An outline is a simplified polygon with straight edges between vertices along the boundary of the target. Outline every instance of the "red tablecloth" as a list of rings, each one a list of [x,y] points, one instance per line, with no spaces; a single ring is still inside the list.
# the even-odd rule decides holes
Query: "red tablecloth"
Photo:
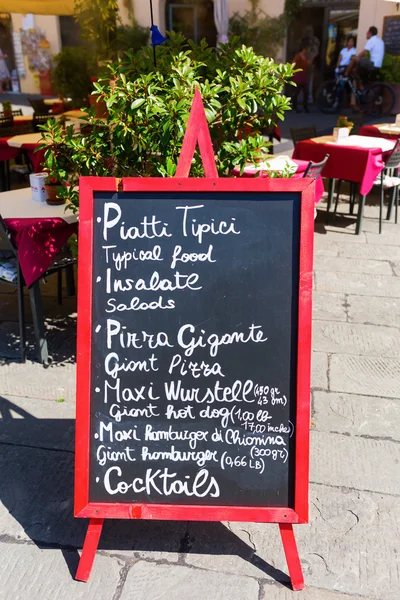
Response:
[[[294,162],[297,163],[298,167],[296,172],[293,176],[293,178],[302,178],[307,167],[310,161],[304,160],[295,159]],[[258,170],[254,168],[246,168],[245,172],[239,177],[245,178],[252,178],[256,176],[267,177],[269,176],[268,171],[263,171],[260,176]],[[323,195],[324,191],[324,187],[322,177],[320,177],[316,180],[315,201],[316,203],[320,201]],[[233,173],[237,176],[239,176],[239,171],[234,170]]]
[[[41,164],[44,160],[44,151],[40,150],[41,151],[35,152],[38,144],[27,143],[29,144],[23,144],[21,148],[12,147],[8,145],[8,141],[11,137],[0,137],[0,161],[6,161],[11,160],[17,157],[24,151],[26,152],[32,163],[34,172],[39,172],[43,170]]]
[[[382,157],[382,151],[378,149],[372,149],[353,147],[348,147],[324,143],[320,143],[310,140],[306,140],[297,143],[294,150],[293,157],[298,159],[316,162],[321,162],[328,153],[329,157],[321,176],[333,179],[339,179],[354,182],[360,184],[360,193],[364,196],[368,194],[372,188],[377,175],[382,171],[384,164]]]
[[[13,240],[17,247],[18,251],[18,257],[26,285],[30,285],[42,275],[48,269],[71,235],[77,231],[77,223],[70,224],[60,218],[10,218],[4,220]]]
[[[396,140],[400,137],[398,133],[391,133],[393,134],[386,133],[382,133],[376,126],[370,125],[366,125],[368,126],[362,126],[358,134],[359,135],[374,137],[379,137],[390,140]]]

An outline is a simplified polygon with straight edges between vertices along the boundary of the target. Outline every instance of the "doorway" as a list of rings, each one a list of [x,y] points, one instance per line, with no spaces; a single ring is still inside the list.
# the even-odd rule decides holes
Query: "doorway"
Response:
[[[214,19],[213,2],[210,0],[176,0],[166,1],[166,29],[170,31],[181,32],[187,39],[191,39],[198,43],[204,38],[207,40],[208,44],[214,46],[216,43],[217,34]]]

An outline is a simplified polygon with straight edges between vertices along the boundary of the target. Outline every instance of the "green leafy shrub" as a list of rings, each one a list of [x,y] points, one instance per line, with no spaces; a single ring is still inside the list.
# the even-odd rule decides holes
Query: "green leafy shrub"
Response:
[[[134,52],[139,51],[141,47],[147,44],[149,40],[150,30],[141,26],[134,20],[130,26],[119,25],[117,28],[116,35],[116,47],[118,52],[122,53],[130,50]]]
[[[290,108],[290,100],[283,95],[283,87],[292,78],[293,68],[290,64],[276,64],[273,60],[256,54],[252,48],[240,46],[237,39],[221,47],[218,52],[204,41],[197,45],[191,41],[187,42],[182,35],[170,33],[170,41],[158,49],[157,70],[153,65],[152,48],[146,47],[135,54],[130,52],[121,60],[108,67],[109,75],[94,84],[96,95],[107,104],[108,116],[100,120],[94,118],[94,109],[87,110],[84,133],[75,132],[71,126],[64,129],[60,123],[54,122],[45,128],[43,143],[46,150],[45,167],[49,170],[60,167],[63,176],[71,185],[64,188],[62,193],[73,205],[78,206],[78,193],[76,187],[80,175],[96,175],[120,177],[135,176],[174,176],[196,85],[201,92],[215,152],[217,168],[220,176],[228,176],[236,165],[243,170],[247,162],[260,158],[269,149],[262,133],[284,118],[284,112]],[[191,173],[198,176],[203,174],[200,157],[196,153]]]
[[[87,103],[88,96],[92,93],[93,87],[90,76],[87,53],[83,47],[64,47],[60,53],[54,57],[54,61],[55,67],[52,73],[52,81],[54,89],[59,96],[63,98],[71,98],[73,108],[80,108]]]
[[[400,56],[396,56],[386,53],[385,53],[382,65],[381,72],[381,77],[383,81],[390,83],[400,83]]]
[[[277,17],[271,17],[259,8],[259,0],[252,0],[251,5],[251,9],[241,13],[235,13],[230,20],[229,26],[230,34],[239,37],[242,43],[253,48],[256,53],[265,56],[274,56],[281,46],[286,34],[287,19],[285,13]]]

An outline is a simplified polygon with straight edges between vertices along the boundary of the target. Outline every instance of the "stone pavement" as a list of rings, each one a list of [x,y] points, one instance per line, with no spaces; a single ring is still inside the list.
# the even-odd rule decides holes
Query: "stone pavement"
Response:
[[[270,524],[171,522],[106,522],[90,581],[86,584],[73,581],[87,523],[73,519],[74,353],[75,301],[67,298],[62,307],[56,305],[54,283],[43,286],[46,313],[50,318],[49,344],[55,363],[46,370],[34,362],[19,365],[15,294],[5,284],[0,287],[0,354],[4,357],[0,371],[0,600],[289,600],[297,595],[289,589],[286,567],[277,526]],[[307,588],[297,596],[306,600],[393,600],[400,597],[399,550],[400,496],[400,226],[385,223],[383,235],[378,235],[377,206],[367,206],[362,235],[354,236],[354,219],[342,215],[328,228],[319,214],[315,236],[315,281],[313,347],[310,524],[295,527]]]

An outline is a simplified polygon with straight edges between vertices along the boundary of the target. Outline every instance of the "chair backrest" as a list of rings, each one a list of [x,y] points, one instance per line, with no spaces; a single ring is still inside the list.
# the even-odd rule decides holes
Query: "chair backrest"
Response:
[[[360,129],[363,124],[363,114],[361,113],[356,113],[358,114],[354,114],[348,119],[354,123],[354,125],[351,131],[351,135],[356,135],[359,133]]]
[[[321,174],[329,158],[329,157],[328,153],[323,160],[324,161],[322,161],[318,163],[314,163],[310,160],[309,164],[306,169],[303,176],[305,178],[317,179]]]
[[[391,153],[387,159],[385,161],[385,168],[395,169],[400,168],[400,139],[398,139]]]
[[[13,125],[13,116],[9,117],[0,117],[0,128],[5,128],[14,126]]]
[[[24,124],[26,125],[22,125],[18,126],[18,125],[11,127],[6,127],[0,128],[0,137],[5,138],[11,137],[24,134],[32,133],[33,129],[32,124]]]
[[[45,104],[44,100],[40,99],[36,99],[28,98],[29,101],[36,114],[41,115],[48,115],[51,107]]]
[[[22,109],[15,109],[17,110],[12,110],[12,116],[23,116]],[[4,118],[4,112],[0,112],[0,118]]]
[[[317,137],[317,131],[315,125],[301,128],[292,128],[290,129],[292,140],[294,145],[299,142],[305,140],[312,138]]]
[[[41,131],[38,126],[38,125],[42,125],[46,123],[49,119],[54,118],[52,115],[48,114],[44,115],[42,114],[38,114],[35,112],[33,116],[32,124],[33,130],[33,131],[37,132]]]

